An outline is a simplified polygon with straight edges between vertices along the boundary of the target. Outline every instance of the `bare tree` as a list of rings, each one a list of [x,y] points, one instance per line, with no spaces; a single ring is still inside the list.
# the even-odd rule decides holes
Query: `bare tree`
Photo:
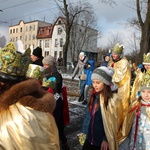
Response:
[[[71,56],[73,62],[75,58],[76,59],[77,59],[79,52],[83,50],[94,52],[93,51],[97,48],[92,46],[95,41],[97,41],[98,31],[97,24],[97,20],[94,13],[92,5],[88,3],[79,3],[79,5],[75,7],[86,6],[88,9],[88,11],[85,11],[77,15],[74,21],[74,23],[71,30],[71,34],[69,48],[71,51]],[[97,27],[97,31],[96,29]],[[100,35],[100,32],[99,33]]]
[[[139,55],[142,56],[144,52],[145,53],[146,53],[150,51],[150,0],[135,0],[135,4],[137,16],[137,18],[135,18],[135,17],[127,21],[131,24],[129,25],[132,26],[136,27],[136,29],[140,31],[141,35],[140,42],[140,50]],[[142,62],[143,57],[140,57],[140,61]]]
[[[109,40],[107,41],[109,41],[108,46],[110,49],[117,43],[123,44],[121,36],[119,33],[111,33],[110,36]]]
[[[68,2],[67,4],[67,0],[54,0],[56,4],[57,4],[60,9],[66,20],[65,29],[66,27],[66,40],[64,45],[63,46],[63,62],[64,64],[62,65],[66,66],[67,60],[67,55],[70,39],[70,34],[73,23],[77,15],[81,13],[87,11],[88,13],[88,8],[89,7],[85,6],[76,7],[73,12],[72,14],[69,10],[70,5],[71,7],[71,3],[69,3],[69,0],[68,1]],[[63,4],[63,8],[60,6],[58,2],[64,3]]]

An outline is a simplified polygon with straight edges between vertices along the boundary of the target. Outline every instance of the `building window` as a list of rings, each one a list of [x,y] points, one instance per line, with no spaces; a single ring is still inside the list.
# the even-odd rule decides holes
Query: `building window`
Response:
[[[12,28],[10,31],[10,34],[12,34]]]
[[[54,51],[54,56],[56,60],[57,57],[57,51]]]
[[[39,34],[42,35],[43,33],[43,29],[40,29]]]
[[[59,52],[59,57],[62,57],[62,51]]]
[[[13,33],[15,33],[15,29],[13,29]]]
[[[39,47],[42,47],[42,40],[40,40],[39,43]]]
[[[31,35],[29,35],[29,40],[31,40]]]
[[[49,27],[46,31],[46,35],[49,35],[50,31]]]
[[[44,57],[48,56],[49,55],[49,51],[45,51],[44,53]]]
[[[27,41],[27,35],[25,35],[25,41]]]
[[[20,29],[20,32],[22,32],[22,26]]]
[[[33,41],[35,39],[35,35],[33,33],[32,37]]]
[[[45,48],[49,48],[49,40],[45,40]]]
[[[58,39],[55,39],[55,47],[59,46],[58,45]]]
[[[33,30],[35,30],[35,25],[33,25]]]
[[[22,36],[20,36],[20,40],[22,40]]]
[[[60,35],[62,32],[62,28],[59,27],[58,29],[58,33],[56,34]]]
[[[63,40],[64,39],[60,38],[60,47],[64,46],[63,45]]]
[[[29,31],[31,31],[32,27],[30,24]]]
[[[18,28],[16,28],[16,33],[18,33]]]
[[[61,24],[61,20],[60,21],[59,19],[58,24]]]
[[[26,26],[26,31],[28,31],[28,26]]]
[[[16,42],[18,39],[18,37],[16,37]]]
[[[27,49],[27,45],[25,45],[25,49]]]

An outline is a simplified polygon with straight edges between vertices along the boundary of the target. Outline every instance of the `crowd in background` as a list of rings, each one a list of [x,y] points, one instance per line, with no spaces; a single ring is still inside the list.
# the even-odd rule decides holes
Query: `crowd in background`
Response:
[[[75,77],[79,78],[79,83],[80,95],[78,101],[85,105],[85,112],[81,132],[78,136],[80,144],[82,145],[82,150],[118,150],[116,149],[123,150],[150,150],[150,126],[149,128],[150,121],[150,53],[146,54],[143,54],[143,61],[141,64],[137,65],[124,57],[124,46],[118,43],[113,46],[112,51],[104,55],[104,60],[100,66],[95,66],[94,60],[89,59],[85,52],[80,52],[78,60],[72,74],[72,81]],[[18,43],[9,42],[5,47],[0,49],[0,95],[1,99],[0,104],[0,138],[1,148],[5,150],[9,149],[13,150],[30,149],[28,150],[39,149],[46,150],[50,149],[59,150],[71,150],[72,148],[68,145],[67,138],[65,134],[65,126],[70,123],[68,102],[67,97],[67,88],[64,84],[62,75],[56,67],[62,65],[62,58],[60,57],[57,62],[53,56],[49,55],[45,57],[42,56],[42,50],[39,46],[32,51],[30,48],[24,51],[23,46],[18,45],[23,43],[19,41]]]

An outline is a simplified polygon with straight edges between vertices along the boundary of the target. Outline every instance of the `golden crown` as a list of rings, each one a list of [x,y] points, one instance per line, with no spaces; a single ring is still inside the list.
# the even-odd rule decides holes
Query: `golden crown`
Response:
[[[150,53],[145,54],[144,52],[143,57],[143,64],[150,64]]]
[[[41,66],[33,64],[30,64],[27,71],[26,75],[27,77],[34,78],[40,81],[42,81],[43,77],[43,72],[45,68]]]
[[[30,62],[30,48],[29,48],[23,52],[25,53],[23,55],[22,53],[17,51],[14,43],[13,42],[9,42],[4,48],[0,48],[0,72],[10,75],[15,76],[25,76],[26,72],[28,68],[28,66]]]
[[[119,44],[120,43],[118,43],[114,45],[112,52],[118,54],[122,54],[123,52],[124,46]]]
[[[142,87],[146,87],[150,88],[150,70],[147,70],[144,74],[142,79],[141,84]]]
[[[51,77],[47,79],[46,77],[44,78],[43,79],[42,86],[47,87],[51,87],[49,88],[55,89],[56,87],[56,78],[55,77]]]

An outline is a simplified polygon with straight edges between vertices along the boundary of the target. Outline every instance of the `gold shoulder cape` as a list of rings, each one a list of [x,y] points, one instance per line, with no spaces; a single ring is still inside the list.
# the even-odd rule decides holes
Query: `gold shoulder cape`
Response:
[[[130,99],[131,81],[131,69],[127,60],[124,56],[122,59],[117,62],[114,63],[114,74],[112,80],[112,82],[116,84],[118,87],[118,94],[121,99],[123,105],[123,109],[124,115],[124,117],[127,112],[129,104]],[[111,63],[110,64],[111,66]]]
[[[0,149],[5,150],[60,150],[58,132],[56,126],[55,121],[53,117],[50,113],[40,112],[28,107],[25,107],[19,103],[17,103],[12,105],[5,111],[1,112],[0,117]]]
[[[121,126],[123,115],[123,110],[122,112],[123,108],[122,103],[117,94],[114,94],[112,98],[110,99],[109,100],[107,108],[104,105],[104,100],[103,96],[100,95],[100,99],[101,111],[103,120],[104,128],[108,143],[109,143],[110,149],[111,150],[117,150],[118,148],[118,136],[119,130]]]

